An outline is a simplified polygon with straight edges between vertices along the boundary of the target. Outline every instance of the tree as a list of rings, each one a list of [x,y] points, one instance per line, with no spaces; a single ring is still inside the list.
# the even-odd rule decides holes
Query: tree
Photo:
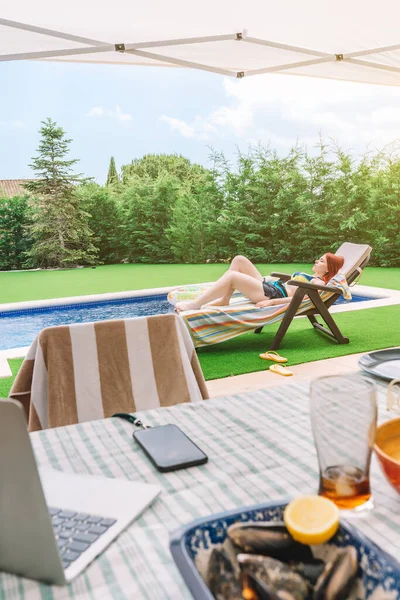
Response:
[[[238,153],[236,165],[230,165],[223,155],[213,152],[211,170],[179,155],[146,155],[122,167],[122,179],[113,180],[114,158],[110,160],[109,185],[100,186],[72,173],[76,160],[67,160],[69,143],[62,129],[49,119],[42,124],[38,156],[32,162],[38,179],[26,186],[35,197],[26,198],[0,199],[0,269],[75,265],[91,263],[96,252],[101,263],[115,263],[125,259],[141,263],[197,262],[226,260],[243,253],[255,262],[309,262],[324,252],[337,249],[344,240],[373,246],[372,265],[400,267],[400,145],[392,145],[377,153],[369,151],[360,157],[321,137],[316,147],[310,150],[298,144],[283,155],[271,147],[251,146],[247,153]]]
[[[33,240],[33,245],[27,254],[32,265],[43,267],[71,267],[80,264],[90,264],[94,261],[97,251],[92,242],[92,233],[88,224],[89,214],[82,208],[80,200],[76,192],[77,185],[88,180],[80,174],[72,174],[73,167],[78,161],[77,159],[67,160],[66,157],[69,152],[70,139],[66,139],[64,130],[49,118],[44,121],[40,130],[41,138],[37,156],[32,159],[31,167],[38,178],[24,186],[33,195],[32,206],[32,223],[28,228]]]
[[[368,206],[368,221],[365,226],[368,233],[367,241],[373,248],[373,265],[399,267],[400,263],[400,151],[398,144],[387,148],[376,156],[372,162],[373,173]]]
[[[89,225],[93,235],[93,240],[96,246],[99,250],[98,258],[101,263],[112,264],[119,262],[124,256],[123,251],[121,209],[116,200],[109,186],[101,186],[93,182],[80,186],[77,192],[82,201],[82,205],[85,211],[90,214],[89,221]]]
[[[206,172],[205,168],[199,165],[191,163],[189,159],[177,154],[148,154],[138,159],[134,159],[130,164],[122,166],[122,177],[123,183],[129,183],[129,178],[134,177],[156,179],[163,174],[171,174],[178,180],[185,183],[192,178],[193,172]]]
[[[23,268],[25,261],[25,253],[29,250],[31,243],[30,239],[25,233],[25,229],[29,221],[29,210],[27,197],[0,198],[0,270],[19,269]]]
[[[110,160],[110,162],[107,179],[106,186],[111,185],[115,183],[119,182],[119,178],[115,163],[115,160],[113,156],[112,156]]]
[[[173,262],[171,247],[167,236],[167,232],[170,224],[172,209],[180,192],[180,183],[174,176],[166,173],[153,180],[148,177],[131,177],[130,185],[126,187],[123,198],[123,205],[124,237],[127,250],[127,256],[132,262],[153,263],[169,263]]]
[[[219,225],[218,221],[221,211],[223,199],[212,172],[199,175],[196,181],[192,181],[189,189],[182,188],[171,211],[172,215],[170,225],[167,231],[167,237],[171,245],[175,262],[202,263],[209,261],[213,261],[219,258]]]
[[[219,228],[220,254],[226,258],[230,258],[236,254],[244,254],[254,262],[290,261],[296,245],[293,239],[299,219],[299,211],[298,206],[305,189],[305,181],[300,172],[300,164],[302,157],[301,148],[293,147],[287,156],[282,158],[272,149],[258,146],[250,148],[247,154],[239,153],[236,170],[227,169],[223,156],[218,156],[217,167],[222,170],[223,190],[225,199],[221,215],[218,219]]]
[[[216,243],[210,243],[217,213],[208,205],[213,202],[212,194],[216,188],[212,172],[200,165],[191,163],[189,159],[175,154],[170,155],[146,155],[140,159],[135,159],[131,164],[123,166],[122,202],[126,252],[127,257],[133,262],[148,262],[167,263],[177,259],[187,262],[190,256],[194,262],[217,255]],[[209,217],[210,223],[204,222]],[[217,196],[214,203],[217,207]]]

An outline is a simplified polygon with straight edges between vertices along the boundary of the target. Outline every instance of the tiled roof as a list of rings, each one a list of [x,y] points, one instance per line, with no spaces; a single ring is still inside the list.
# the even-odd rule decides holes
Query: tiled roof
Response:
[[[31,179],[15,179],[13,180],[0,180],[0,197],[6,197],[23,196],[29,193],[22,185],[32,181]]]

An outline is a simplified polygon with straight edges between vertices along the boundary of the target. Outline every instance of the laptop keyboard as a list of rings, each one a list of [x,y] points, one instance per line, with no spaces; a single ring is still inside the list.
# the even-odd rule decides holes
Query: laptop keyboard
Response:
[[[62,561],[63,567],[66,568],[74,561],[85,551],[116,522],[116,520],[86,513],[81,513],[55,508],[48,508],[52,521],[53,528]]]

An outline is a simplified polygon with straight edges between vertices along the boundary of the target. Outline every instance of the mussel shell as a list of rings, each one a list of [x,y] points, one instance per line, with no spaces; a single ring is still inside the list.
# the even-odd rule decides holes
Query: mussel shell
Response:
[[[239,522],[230,526],[227,531],[228,536],[234,544],[247,553],[262,554],[285,562],[294,561],[309,562],[313,560],[313,555],[310,547],[294,540],[283,522],[251,522],[247,523]]]
[[[309,596],[310,586],[308,582],[299,574],[295,572],[286,564],[276,559],[262,555],[246,554],[239,554],[237,558],[242,573],[249,573],[255,576],[269,588],[280,598],[287,600],[304,600]]]
[[[241,574],[241,579],[243,592],[243,596],[248,600],[280,600],[280,597],[265,583],[256,576],[254,574],[246,572]],[[251,594],[252,591],[254,595]]]
[[[237,566],[233,564],[225,551],[214,548],[210,557],[207,570],[207,585],[217,600],[242,600],[241,585],[238,575],[238,571]]]
[[[239,565],[237,561],[237,555],[242,552],[238,547],[234,545],[228,537],[227,537],[224,542],[222,546],[221,550],[223,550],[233,565],[236,576],[239,578],[240,572]]]
[[[315,584],[323,572],[326,565],[324,561],[320,559],[314,559],[307,562],[290,562],[289,565],[292,570],[299,574],[306,579],[313,585]]]
[[[357,550],[353,547],[349,546],[342,550],[333,561],[327,563],[325,569],[315,584],[314,591],[313,600],[346,600],[357,576],[358,568]]]

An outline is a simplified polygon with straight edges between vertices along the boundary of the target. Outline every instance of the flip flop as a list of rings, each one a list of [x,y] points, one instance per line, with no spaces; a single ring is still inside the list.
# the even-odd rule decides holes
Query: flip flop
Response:
[[[274,373],[284,376],[292,376],[294,372],[290,371],[286,366],[276,364],[269,366],[269,370],[273,372]]]
[[[267,352],[260,354],[259,357],[263,359],[273,361],[277,363],[286,363],[288,359],[279,355],[277,352],[271,351],[267,351]]]

